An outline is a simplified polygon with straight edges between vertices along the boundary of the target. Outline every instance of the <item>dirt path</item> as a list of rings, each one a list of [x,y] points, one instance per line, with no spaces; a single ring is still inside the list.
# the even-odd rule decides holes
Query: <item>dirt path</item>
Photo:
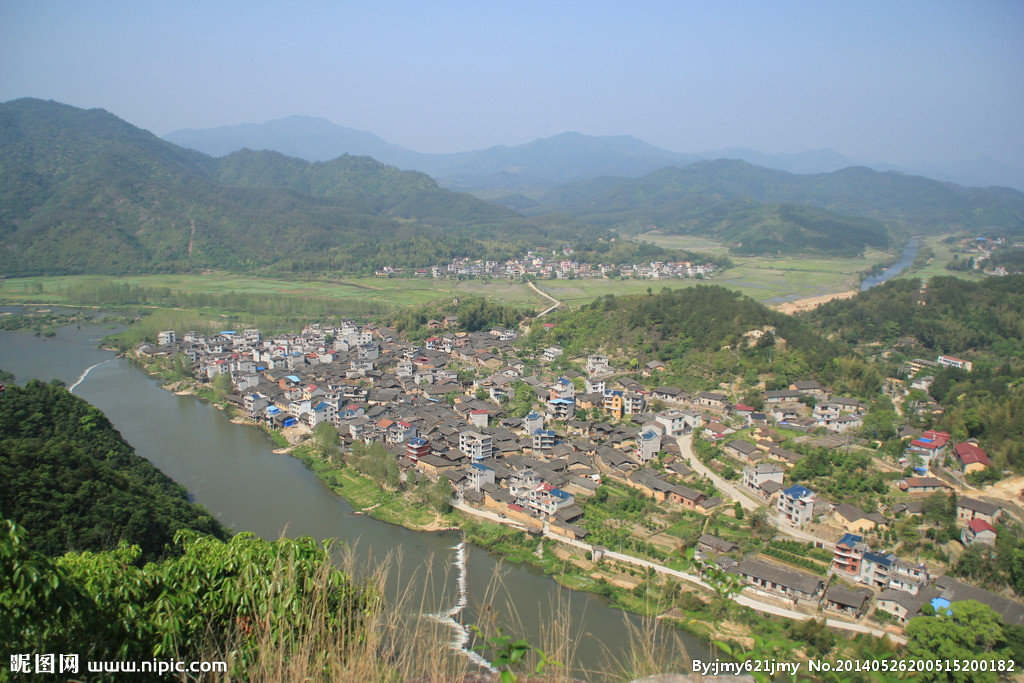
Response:
[[[546,315],[559,307],[564,305],[563,303],[555,298],[539,289],[531,280],[527,285],[531,288],[538,294],[547,299],[553,302],[553,305],[539,313],[537,317],[542,317]]]

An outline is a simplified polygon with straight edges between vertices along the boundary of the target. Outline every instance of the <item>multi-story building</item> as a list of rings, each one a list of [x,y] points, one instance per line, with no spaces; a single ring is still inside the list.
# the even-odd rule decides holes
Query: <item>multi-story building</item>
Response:
[[[863,555],[868,549],[861,536],[847,533],[836,544],[831,567],[832,572],[851,577],[859,577]]]
[[[859,580],[875,589],[881,590],[888,587],[893,566],[896,561],[896,556],[890,553],[884,554],[868,551],[864,551],[862,558]]]
[[[555,445],[556,435],[555,430],[538,429],[534,431],[532,436],[534,452],[553,449]]]
[[[430,442],[422,437],[414,437],[406,442],[406,456],[413,461],[417,461],[422,457],[431,454],[432,450]]]
[[[544,420],[543,416],[533,411],[532,411],[523,418],[523,427],[526,433],[532,435],[536,430],[544,428]]]
[[[492,440],[491,436],[475,431],[465,431],[460,433],[459,438],[459,447],[460,451],[475,461],[491,457],[492,453]]]
[[[812,520],[814,503],[816,499],[814,492],[800,485],[795,485],[781,491],[776,503],[776,508],[781,519],[790,525],[800,527]]]
[[[745,486],[767,498],[776,491],[782,488],[784,477],[784,469],[768,462],[756,465],[747,465],[743,471],[743,481]],[[771,483],[775,486],[765,486]]]
[[[637,448],[636,453],[641,462],[647,462],[656,456],[661,449],[661,435],[653,429],[648,429],[639,435],[637,442]]]
[[[654,420],[665,426],[667,435],[674,437],[689,433],[693,429],[702,425],[704,421],[703,417],[699,413],[693,412],[674,410],[666,410],[656,414]]]

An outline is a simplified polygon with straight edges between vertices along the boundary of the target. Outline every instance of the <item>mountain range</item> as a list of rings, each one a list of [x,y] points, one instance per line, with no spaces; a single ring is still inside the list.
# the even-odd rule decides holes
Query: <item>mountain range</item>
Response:
[[[731,160],[668,163],[657,149],[632,138],[594,138],[572,134],[513,148],[493,148],[487,158],[455,155],[446,160],[448,173],[469,175],[482,168],[497,189],[506,180],[528,180],[531,192],[510,194],[505,184],[503,205],[445,188],[424,172],[404,171],[368,156],[343,155],[315,163],[276,151],[245,149],[216,157],[170,143],[101,109],[86,110],[32,98],[0,104],[0,273],[8,275],[193,271],[210,268],[280,275],[369,272],[387,265],[422,268],[458,257],[505,259],[532,249],[573,244],[580,259],[616,263],[695,258],[620,239],[612,247],[611,236],[651,230],[708,236],[726,242],[735,254],[763,253],[857,255],[867,246],[886,247],[908,235],[961,230],[1024,234],[1024,193],[1005,188],[966,188],[917,176],[852,167],[826,173],[796,174]],[[621,169],[627,157],[630,176],[592,178],[550,186],[559,179],[586,177],[594,168]],[[374,136],[361,135],[362,152],[396,152]]]
[[[559,185],[605,176],[638,177],[670,165],[682,166],[701,160],[736,159],[757,165],[798,174],[826,173],[861,164],[879,171],[895,171],[973,187],[1002,186],[1024,190],[1024,170],[987,159],[977,159],[944,166],[930,165],[899,167],[886,163],[852,159],[828,148],[789,154],[769,154],[745,148],[731,148],[691,153],[679,153],[662,149],[630,136],[591,136],[570,132],[512,147],[501,145],[479,150],[448,154],[421,153],[387,142],[373,133],[342,127],[320,117],[293,116],[258,124],[242,124],[206,129],[183,129],[165,135],[166,140],[216,157],[246,148],[272,150],[311,161],[325,161],[344,154],[365,155],[400,168],[421,171],[437,179],[442,186],[469,191],[488,199],[511,193],[535,195]]]
[[[85,110],[34,98],[0,104],[0,273],[8,275],[174,271],[213,268],[255,271],[366,271],[391,263],[422,267],[456,256],[480,256],[486,253],[518,253],[522,248],[598,237],[604,231],[544,220],[534,222],[504,207],[442,188],[426,174],[396,169],[366,157],[342,156],[327,162],[312,163],[273,152],[239,152],[218,159],[174,145],[103,110]]]
[[[592,225],[611,226],[627,232],[657,228],[663,232],[712,236],[734,244],[743,243],[742,252],[786,251],[786,244],[801,243],[816,250],[856,253],[866,245],[885,247],[889,238],[962,230],[1024,233],[1024,193],[1007,188],[966,188],[921,177],[854,166],[828,173],[798,175],[733,160],[699,161],[683,168],[667,167],[639,178],[600,178],[559,186],[535,200],[520,196],[509,199],[509,205],[526,214],[561,213]]]

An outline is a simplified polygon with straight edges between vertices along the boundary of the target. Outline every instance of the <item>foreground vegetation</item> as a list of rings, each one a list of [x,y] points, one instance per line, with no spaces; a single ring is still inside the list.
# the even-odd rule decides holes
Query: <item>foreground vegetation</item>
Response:
[[[52,555],[70,551],[108,551],[125,542],[137,547],[140,560],[147,561],[163,558],[178,531],[190,530],[224,540],[229,533],[206,511],[188,502],[187,491],[136,454],[102,412],[63,388],[32,380],[23,387],[11,384],[0,395],[0,481],[0,511],[26,529],[31,548]]]

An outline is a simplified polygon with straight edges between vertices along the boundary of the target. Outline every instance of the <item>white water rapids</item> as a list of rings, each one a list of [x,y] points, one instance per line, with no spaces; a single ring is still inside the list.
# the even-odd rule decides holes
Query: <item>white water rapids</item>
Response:
[[[74,389],[82,383],[91,370],[95,369],[97,367],[115,359],[111,358],[100,362],[93,365],[88,368],[82,372],[76,380],[68,389],[69,392],[73,392]]]
[[[468,603],[468,591],[465,542],[461,542],[452,548],[457,551],[453,565],[457,570],[457,600],[455,605],[447,610],[435,614],[427,615],[432,619],[447,625],[453,630],[454,636],[449,645],[453,650],[463,653],[470,661],[493,672],[498,672],[488,660],[475,651],[467,647],[470,641],[470,630],[455,618],[464,610]]]

